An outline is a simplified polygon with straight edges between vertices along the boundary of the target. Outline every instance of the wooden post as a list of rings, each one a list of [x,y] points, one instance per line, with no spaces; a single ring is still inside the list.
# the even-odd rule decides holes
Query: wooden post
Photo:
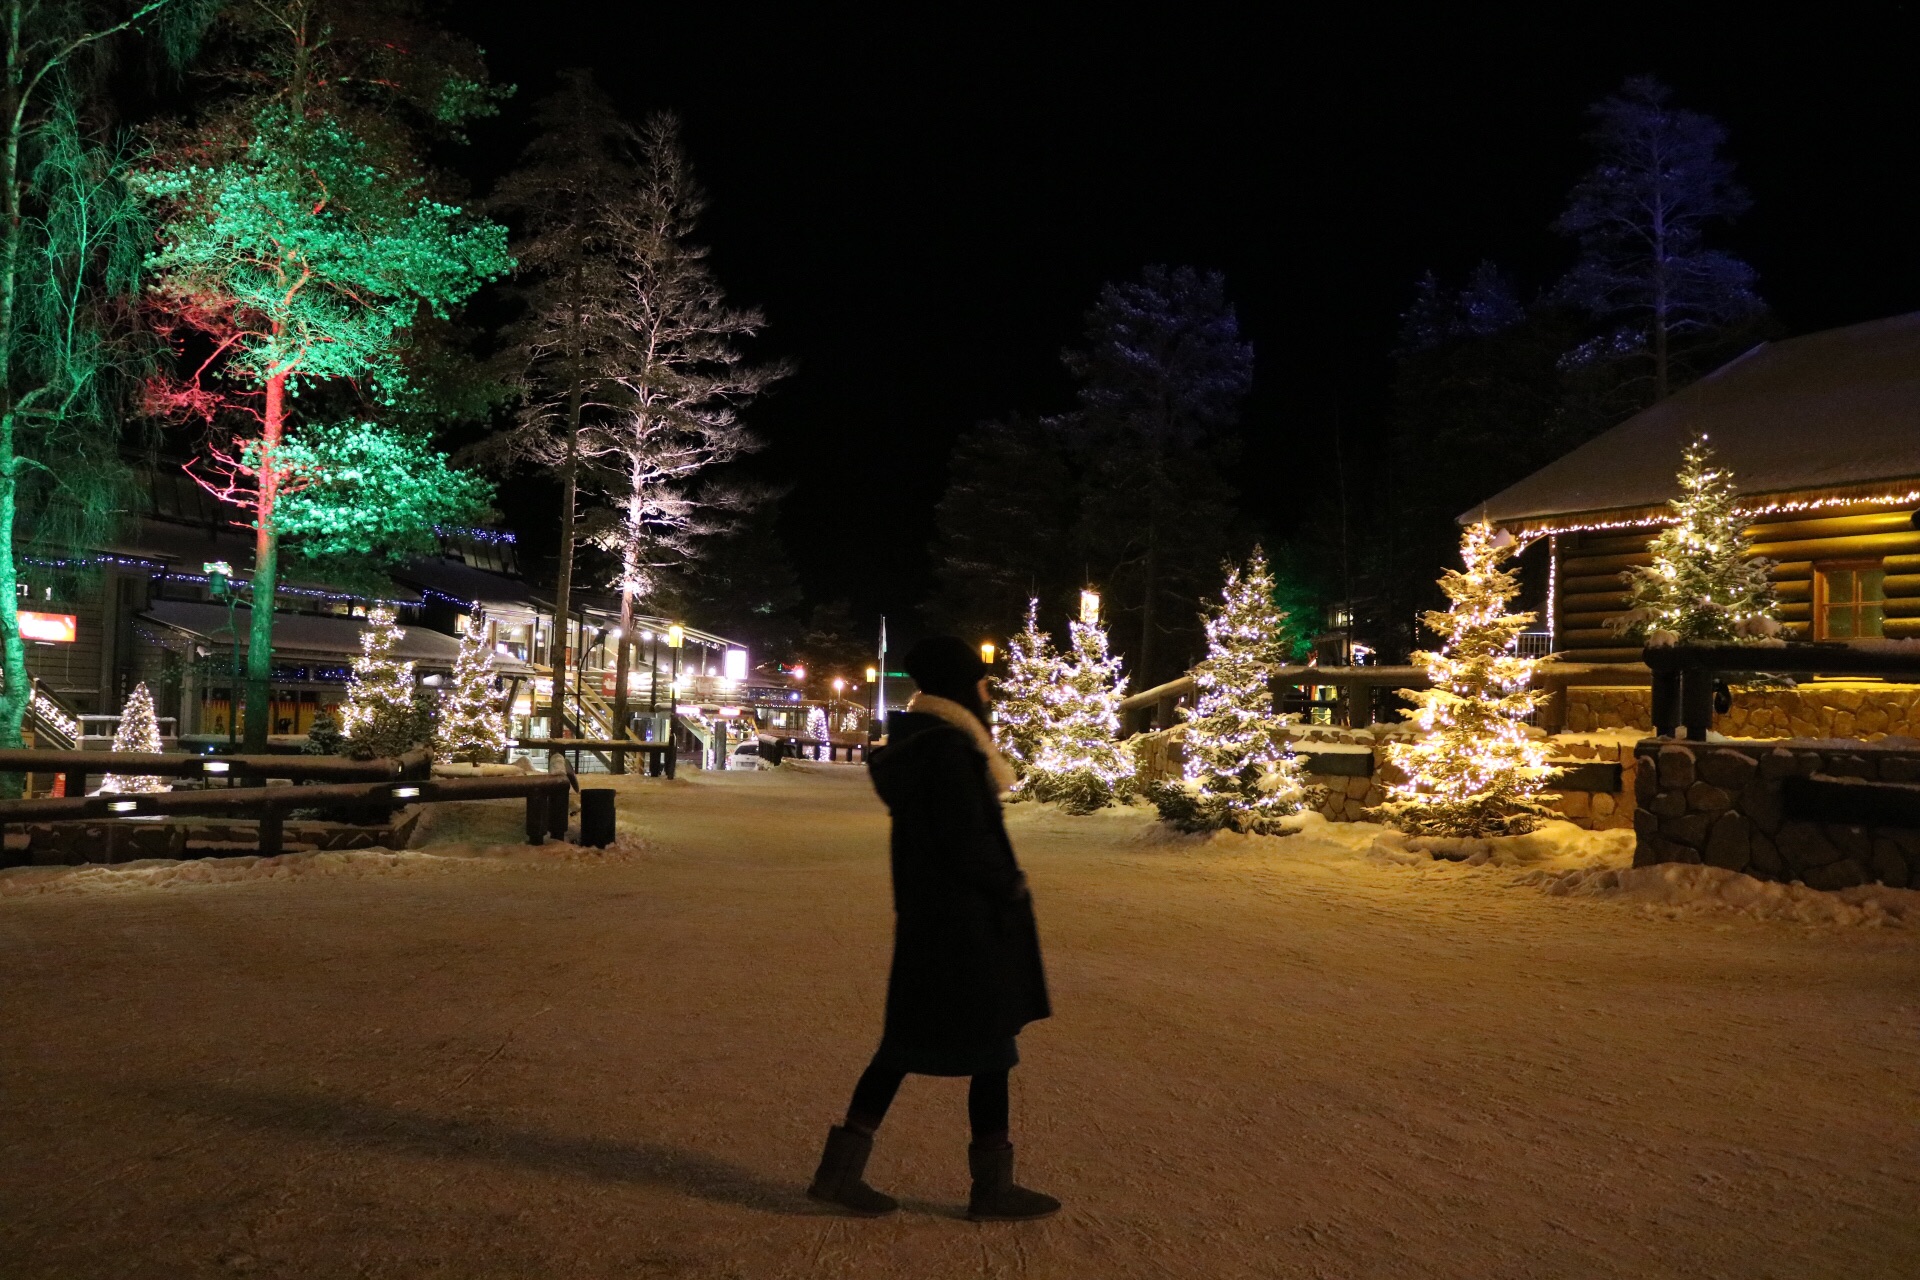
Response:
[[[279,856],[283,852],[284,838],[284,812],[278,808],[270,807],[262,811],[258,826],[258,850],[261,857]]]
[[[1679,670],[1662,666],[1654,669],[1652,674],[1650,711],[1655,735],[1661,737],[1674,737],[1681,718],[1681,680]]]
[[[1681,670],[1679,674],[1680,718],[1690,742],[1704,742],[1713,718],[1713,690],[1716,672],[1707,666],[1690,666]]]
[[[677,769],[677,734],[669,737],[666,754],[665,775],[670,781],[676,777]]]
[[[65,774],[64,794],[69,797],[85,796],[87,773],[83,770],[69,770]]]
[[[531,792],[526,799],[526,826],[527,844],[536,846],[543,845],[546,836],[547,822],[547,796],[541,792]]]
[[[564,839],[568,831],[569,814],[568,791],[556,789],[548,793],[547,804],[548,834],[557,839]]]

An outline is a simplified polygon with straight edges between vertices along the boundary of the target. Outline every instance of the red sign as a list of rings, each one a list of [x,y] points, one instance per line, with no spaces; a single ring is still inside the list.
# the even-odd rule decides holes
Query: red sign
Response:
[[[23,610],[18,613],[20,635],[27,640],[57,643],[70,643],[76,641],[77,619],[75,615],[41,613]]]

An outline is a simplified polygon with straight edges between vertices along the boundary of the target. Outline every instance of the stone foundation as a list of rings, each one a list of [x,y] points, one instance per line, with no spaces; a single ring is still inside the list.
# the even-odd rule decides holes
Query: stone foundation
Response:
[[[1793,689],[1753,690],[1734,689],[1730,711],[1715,715],[1714,730],[1724,736],[1742,738],[1856,738],[1872,742],[1891,736],[1920,737],[1920,685],[1864,681],[1817,681]],[[1650,689],[1630,686],[1571,686],[1566,689],[1565,728],[1570,734],[1626,729],[1652,732]]]
[[[1371,762],[1368,776],[1308,772],[1307,780],[1322,796],[1318,811],[1331,821],[1367,821],[1367,812],[1385,800],[1385,786],[1404,780],[1398,769],[1386,760],[1386,744],[1411,736],[1403,727],[1385,726],[1356,730],[1322,726],[1301,726],[1287,737],[1296,752],[1309,753],[1330,747],[1346,748],[1342,755],[1365,755]],[[1554,760],[1620,764],[1620,792],[1563,790],[1551,805],[1574,824],[1587,829],[1616,829],[1631,826],[1634,812],[1634,742],[1567,734],[1547,738]],[[1143,784],[1177,778],[1185,761],[1181,746],[1184,728],[1140,734],[1128,739]]]
[[[1920,884],[1920,829],[1788,819],[1783,793],[1785,778],[1816,775],[1904,783],[1920,780],[1920,748],[1789,740],[1776,743],[1693,744],[1653,739],[1636,745],[1636,793],[1643,799],[1634,812],[1637,867],[1665,862],[1704,863],[1766,879],[1803,883],[1815,889],[1838,889],[1875,881],[1898,887]]]

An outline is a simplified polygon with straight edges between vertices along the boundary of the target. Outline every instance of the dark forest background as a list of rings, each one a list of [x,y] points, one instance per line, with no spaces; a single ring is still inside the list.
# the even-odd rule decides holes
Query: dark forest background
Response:
[[[1573,378],[1562,358],[1604,328],[1561,291],[1581,244],[1556,223],[1594,159],[1588,107],[1643,72],[1671,87],[1674,104],[1718,120],[1749,209],[1712,227],[1709,243],[1752,267],[1759,309],[1688,354],[1695,370],[1763,336],[1798,333],[1912,309],[1920,295],[1912,7],[1869,4],[1758,25],[1733,7],[1613,6],[1517,21],[1506,15],[1254,21],[1196,14],[1177,26],[1108,16],[1097,24],[977,15],[885,23],[548,6],[480,5],[453,13],[519,95],[456,162],[483,188],[527,136],[527,108],[566,66],[587,65],[629,116],[673,108],[712,203],[701,230],[728,293],[767,313],[756,355],[794,358],[799,370],[748,416],[770,446],[746,465],[786,495],[725,549],[688,602],[715,629],[751,630],[755,642],[851,663],[885,613],[897,639],[923,626],[996,627],[941,575],[940,504],[1038,503],[1123,458],[1083,431],[1033,454],[1034,437],[1086,404],[1087,381],[1061,355],[1089,349],[1087,316],[1107,285],[1134,282],[1154,263],[1217,274],[1252,368],[1232,426],[1205,429],[1228,488],[1171,491],[1167,501],[1224,504],[1176,531],[1205,534],[1179,554],[1198,564],[1261,540],[1314,597],[1363,599],[1361,625],[1389,650],[1406,644],[1455,514],[1633,407],[1619,380]],[[1139,603],[1124,603],[1142,551],[1095,560],[1156,503],[1123,489],[1097,513],[1108,535],[1089,536],[1082,510],[1010,529],[1002,595],[1041,590],[1059,626],[1069,587],[1090,576],[1113,579],[1117,646],[1138,659]],[[1207,587],[1170,581],[1149,678],[1189,658],[1179,616]],[[508,512],[531,555],[544,552],[546,495],[531,482],[513,487]],[[950,495],[969,469],[1007,484]]]

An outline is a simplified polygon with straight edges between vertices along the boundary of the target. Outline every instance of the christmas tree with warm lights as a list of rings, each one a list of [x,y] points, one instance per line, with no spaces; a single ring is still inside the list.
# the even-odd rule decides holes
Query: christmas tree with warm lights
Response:
[[[1009,641],[1006,677],[995,681],[993,731],[996,743],[1019,777],[1025,778],[1055,724],[1047,693],[1060,682],[1062,663],[1049,635],[1037,626],[1038,600],[1030,598],[1025,627]]]
[[[1153,798],[1163,817],[1186,830],[1232,829],[1256,834],[1278,831],[1282,819],[1301,810],[1310,799],[1302,763],[1285,744],[1283,732],[1287,717],[1275,714],[1270,680],[1285,661],[1284,616],[1274,605],[1274,582],[1264,554],[1257,546],[1245,569],[1229,566],[1221,605],[1206,622],[1208,656],[1193,669],[1198,704],[1187,713],[1184,736],[1186,763],[1182,780],[1154,788]]]
[[[494,653],[486,638],[487,628],[484,618],[476,612],[461,628],[461,644],[452,672],[450,686],[442,699],[434,737],[435,758],[443,761],[476,764],[500,762],[511,745],[506,712],[497,693]]]
[[[113,752],[159,753],[163,747],[151,691],[143,681],[133,689],[123,709],[111,748]],[[125,776],[110,774],[103,779],[99,789],[100,793],[140,793],[165,791],[171,788],[161,777],[140,775]]]
[[[1057,676],[1044,695],[1051,724],[1020,788],[1036,799],[1057,802],[1070,813],[1086,813],[1128,798],[1134,787],[1134,764],[1117,739],[1120,706],[1126,681],[1120,673],[1121,659],[1109,655],[1107,633],[1099,618],[1100,597],[1093,591],[1082,591],[1080,619],[1070,624],[1070,645],[1059,666]]]
[[[816,706],[809,709],[805,732],[805,736],[817,742],[826,742],[830,740],[830,727],[826,712],[820,707]]]
[[[363,654],[355,660],[347,696],[340,717],[347,748],[355,754],[369,753],[374,757],[396,757],[414,745],[417,729],[414,702],[414,663],[396,658],[396,646],[405,633],[395,625],[395,611],[384,604],[370,607],[362,634]]]
[[[1526,721],[1544,695],[1530,687],[1536,660],[1518,654],[1517,637],[1534,621],[1534,613],[1507,613],[1506,606],[1519,591],[1515,577],[1498,566],[1514,550],[1512,539],[1483,521],[1467,528],[1462,543],[1463,570],[1446,572],[1439,583],[1452,604],[1446,612],[1429,611],[1423,621],[1444,640],[1440,651],[1413,653],[1414,663],[1425,665],[1431,688],[1401,692],[1417,709],[1409,714],[1423,733],[1414,743],[1389,743],[1386,759],[1406,776],[1406,782],[1393,784],[1375,814],[1390,825],[1421,836],[1483,837],[1526,833],[1553,815],[1542,788],[1558,771],[1548,764],[1548,745],[1530,735]]]
[[[1745,530],[1749,520],[1735,509],[1737,495],[1730,470],[1715,465],[1704,433],[1687,444],[1678,478],[1681,494],[1669,503],[1677,519],[1650,542],[1651,564],[1626,570],[1630,611],[1615,622],[1616,628],[1655,647],[1680,643],[1749,642],[1778,634],[1777,601],[1769,573],[1773,562],[1751,554]]]

